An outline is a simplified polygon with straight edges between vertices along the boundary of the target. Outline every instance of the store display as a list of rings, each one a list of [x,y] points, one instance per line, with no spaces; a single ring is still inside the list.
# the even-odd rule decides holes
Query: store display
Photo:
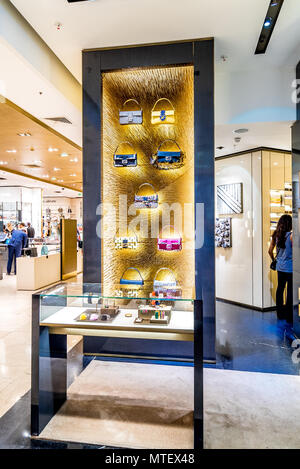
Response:
[[[120,284],[123,285],[144,285],[144,281],[140,272],[137,268],[133,267],[128,267],[124,272],[120,280]]]
[[[162,229],[157,240],[157,249],[161,251],[181,251],[182,249],[182,238],[175,233],[174,228],[173,226],[169,225],[169,226],[162,228]],[[169,232],[167,236],[164,236],[164,234],[168,228]],[[173,235],[171,236],[170,232],[170,228],[174,229],[173,230]]]
[[[151,114],[151,123],[155,125],[156,124],[174,124],[175,122],[175,109],[171,101],[167,98],[159,98],[155,103],[152,109]],[[157,110],[159,102],[160,104],[164,103],[168,107],[164,106],[161,110],[158,109]]]
[[[151,159],[151,164],[156,168],[162,170],[167,170],[179,168],[184,165],[183,164],[184,153],[181,149],[178,144],[175,140],[167,139],[162,142],[159,146],[156,152]],[[166,150],[162,150],[162,147],[169,147],[171,146],[176,146],[176,150],[172,149]]]
[[[116,297],[131,298],[138,298],[139,294],[139,290],[137,289],[122,288],[120,289],[115,290],[115,293],[114,293]]]
[[[75,318],[76,321],[84,322],[110,322],[119,314],[120,310],[119,306],[104,304],[99,304],[97,300],[95,310],[88,309]]]
[[[2,226],[11,223],[14,227],[14,225],[23,221],[23,218],[31,220],[32,214],[32,203],[16,202],[0,202],[0,219]]]
[[[116,237],[114,238],[115,248],[116,249],[137,249],[138,245],[138,239],[136,235],[132,236],[123,237],[122,236]]]
[[[283,189],[270,189],[270,205],[271,209],[270,216],[270,236],[275,231],[278,222],[280,218],[283,214],[292,214],[292,184],[285,181]]]
[[[143,120],[143,113],[142,109],[138,109],[137,110],[133,110],[127,111],[123,110],[119,111],[119,121],[121,125],[136,124],[142,124]],[[137,100],[131,98],[124,102],[122,109],[129,103],[135,103],[137,106],[139,108],[140,106]]]
[[[169,306],[159,304],[155,305],[140,305],[138,308],[138,317],[133,321],[137,324],[169,324],[171,318],[171,314],[172,308]]]
[[[178,286],[175,274],[170,268],[162,267],[156,273],[153,283],[153,288],[154,292],[153,292],[152,296],[155,296],[163,298],[181,297],[182,291],[180,287]]]
[[[136,167],[137,165],[137,153],[135,153],[133,148],[131,144],[128,142],[121,142],[117,147],[114,153],[114,166],[117,167]],[[125,144],[131,147],[133,151],[133,153],[118,153],[118,150],[121,145],[125,145]]]
[[[217,210],[219,215],[236,214],[243,213],[243,194],[242,187],[243,187],[242,183],[231,183],[233,184],[217,185]]]
[[[215,241],[216,247],[228,248],[232,247],[232,230],[231,226],[232,220],[231,218],[217,218],[216,220],[215,233]]]
[[[148,183],[144,183],[139,186],[139,188],[135,196],[135,200],[134,204],[136,208],[157,208],[158,206],[158,194],[156,193],[154,188],[152,184]]]
[[[163,203],[178,204],[183,208],[185,204],[194,204],[194,190],[193,85],[193,66],[171,67],[105,72],[102,76],[103,108],[101,192],[106,201],[115,207],[120,228],[111,236],[110,228],[113,221],[109,215],[103,229],[101,256],[103,264],[101,275],[103,282],[105,295],[126,299],[148,297],[153,289],[153,281],[156,271],[164,265],[163,257],[173,258],[171,266],[180,283],[180,287],[157,286],[161,298],[181,297],[183,285],[192,289],[195,281],[193,241],[188,234],[187,239],[190,249],[183,249],[182,226],[177,233],[171,226],[168,234],[166,223],[174,223],[173,217],[161,225],[159,219],[154,232],[151,224],[141,226],[138,237],[128,227],[136,227],[133,217],[138,216],[143,220],[149,215],[149,222],[156,219],[165,209]],[[143,126],[120,125],[119,120],[106,118],[122,111],[123,124],[134,121],[129,112],[142,110]],[[145,280],[144,284],[139,275],[128,283],[126,275],[121,275],[129,265],[138,268]],[[129,170],[115,168],[129,166],[136,154],[137,164]],[[176,178],[175,171],[156,171],[156,168],[169,170],[179,168],[180,178]],[[193,230],[193,217],[190,217],[190,234]],[[127,224],[121,208],[127,211]],[[153,240],[153,233],[158,233],[157,228],[163,228]],[[135,100],[124,100],[129,97]]]

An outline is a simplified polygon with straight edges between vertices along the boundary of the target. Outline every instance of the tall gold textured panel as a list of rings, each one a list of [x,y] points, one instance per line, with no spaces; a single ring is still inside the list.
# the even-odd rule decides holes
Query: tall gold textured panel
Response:
[[[194,70],[192,66],[173,67],[115,71],[103,74],[103,111],[102,120],[103,124],[102,175],[102,200],[113,205],[119,222],[119,196],[128,194],[127,208],[134,203],[134,195],[142,183],[152,183],[159,197],[159,205],[157,209],[149,209],[137,210],[136,215],[128,215],[128,224],[139,214],[149,220],[148,238],[137,232],[139,239],[138,250],[125,249],[121,250],[114,249],[113,214],[107,216],[103,229],[102,250],[102,277],[106,292],[118,284],[125,269],[129,267],[135,267],[139,269],[145,282],[146,288],[151,292],[155,274],[160,267],[169,267],[175,272],[179,285],[184,289],[193,290],[195,277],[194,264],[194,104],[193,76]],[[183,248],[181,252],[161,252],[157,250],[157,237],[151,237],[150,218],[161,228],[163,221],[164,204],[176,204],[180,204],[182,211],[182,224],[179,225],[183,240]],[[158,170],[150,164],[150,158],[156,151],[160,143],[167,139],[175,139],[185,154],[184,166],[178,169],[166,170]],[[169,98],[175,107],[175,124],[151,125],[151,111],[158,98]],[[119,115],[123,102],[132,97],[138,101],[143,112],[143,125],[119,125]],[[138,167],[115,168],[113,164],[113,155],[120,142],[130,142],[138,156]],[[171,225],[176,221],[171,215]]]

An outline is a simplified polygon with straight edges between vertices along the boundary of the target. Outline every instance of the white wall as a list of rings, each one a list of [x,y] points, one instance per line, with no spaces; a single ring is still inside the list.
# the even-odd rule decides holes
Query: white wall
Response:
[[[291,183],[291,154],[282,152],[258,151],[216,160],[216,185],[243,182],[243,197],[244,209],[242,214],[236,215],[231,215],[232,221],[232,248],[216,248],[216,297],[261,308],[269,308],[275,306],[275,295],[277,284],[276,272],[270,271],[270,259],[268,253],[271,233],[270,228],[270,213],[275,210],[270,208],[270,190],[283,190],[286,182]]]
[[[232,183],[243,183],[243,214],[232,215],[232,248],[216,248],[216,297],[249,305],[253,303],[253,274],[252,251],[253,236],[252,207],[252,160],[251,153],[243,155],[216,161],[216,177],[215,186]]]
[[[76,219],[78,224],[82,224],[82,198],[55,197],[43,197],[43,215],[46,216],[46,209],[49,208],[51,209],[51,214],[53,215],[55,214],[59,216],[58,209],[61,208],[63,209],[63,214],[65,218]],[[68,209],[72,209],[72,213],[68,213]]]

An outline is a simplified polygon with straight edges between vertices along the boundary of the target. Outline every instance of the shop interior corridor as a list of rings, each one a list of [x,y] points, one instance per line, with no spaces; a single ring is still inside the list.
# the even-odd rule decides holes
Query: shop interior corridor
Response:
[[[249,447],[249,440],[251,447],[280,447],[283,443],[287,448],[299,444],[299,429],[293,417],[300,404],[298,389],[300,385],[299,365],[292,360],[293,349],[291,345],[292,338],[279,325],[274,312],[263,313],[221,302],[217,302],[217,365],[206,365],[204,376],[205,392],[205,443],[207,448]],[[54,418],[50,430],[53,441],[47,441],[47,431],[37,440],[31,440],[29,431],[30,417],[31,292],[15,292],[15,276],[5,277],[0,283],[1,306],[0,351],[0,448],[28,448],[35,447],[64,448],[85,447],[98,448],[103,446],[98,441],[92,445],[76,444],[76,435],[72,441],[72,432],[68,433],[69,425],[63,425],[70,443],[59,441],[60,419],[66,418],[61,414],[56,422]],[[140,360],[134,367],[163,367],[166,371],[162,374],[173,376],[173,365],[169,363],[160,364],[146,360]],[[192,364],[176,363],[178,372],[182,369],[187,382],[192,381]],[[277,441],[278,426],[293,421],[293,426],[289,424],[288,437],[283,441]],[[84,373],[89,373],[89,367],[102,367],[106,360],[87,358],[83,360],[86,367]],[[264,420],[261,431],[269,424],[268,435],[263,438],[261,433],[255,433],[256,419]],[[114,360],[114,366],[122,366],[122,360]],[[222,432],[226,420],[227,432]],[[85,419],[79,419],[84,426]],[[192,404],[192,396],[187,396],[187,402],[189,397]],[[132,366],[129,358],[126,362]],[[253,408],[257,406],[257,415]],[[82,385],[81,394],[85,392]],[[187,440],[192,437],[187,434]]]

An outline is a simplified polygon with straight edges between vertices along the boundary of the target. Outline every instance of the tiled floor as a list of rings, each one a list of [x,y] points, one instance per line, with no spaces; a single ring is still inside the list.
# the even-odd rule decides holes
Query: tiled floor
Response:
[[[0,281],[0,447],[24,447],[31,448],[33,444],[37,448],[45,446],[53,447],[51,443],[46,443],[39,441],[31,442],[29,436],[30,402],[31,315],[31,292],[16,292],[16,278],[12,276]],[[299,375],[299,365],[292,362],[291,339],[288,332],[282,324],[277,322],[275,313],[263,313],[223,303],[217,302],[217,363],[213,368],[221,368],[225,370],[235,370],[292,375]],[[68,444],[58,443],[62,446],[69,448]]]
[[[0,417],[9,410],[24,394],[30,390],[31,382],[31,377],[30,373],[31,361],[31,292],[16,292],[16,276],[4,276],[4,279],[0,281]]]

